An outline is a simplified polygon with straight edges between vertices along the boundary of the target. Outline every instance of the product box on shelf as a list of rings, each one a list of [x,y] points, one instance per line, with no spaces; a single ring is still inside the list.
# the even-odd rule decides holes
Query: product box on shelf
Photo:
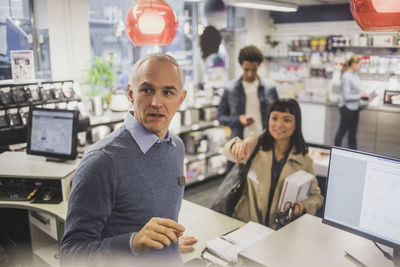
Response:
[[[207,173],[210,174],[216,174],[220,175],[224,173],[226,169],[227,161],[226,157],[223,155],[217,155],[212,157],[211,156],[208,160],[207,165]]]
[[[183,141],[185,145],[185,152],[188,154],[208,153],[208,140],[206,135],[204,135],[202,131],[194,131],[196,132],[191,132],[184,135],[183,137]]]
[[[206,176],[207,170],[207,161],[204,159],[200,160],[198,160],[188,163],[186,167],[186,175],[188,183],[192,183],[192,182],[204,180]]]
[[[400,91],[389,90],[385,90],[384,93],[384,104],[399,105],[400,105]]]
[[[375,35],[377,36],[372,36],[372,46],[377,47],[389,47],[393,46],[394,39],[392,35]]]

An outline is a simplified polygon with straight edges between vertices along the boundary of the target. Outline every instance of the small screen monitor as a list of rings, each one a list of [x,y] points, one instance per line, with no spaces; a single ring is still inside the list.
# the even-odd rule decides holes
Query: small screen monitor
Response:
[[[322,222],[331,225],[396,249],[400,247],[400,214],[399,210],[400,196],[400,159],[391,158],[383,156],[352,150],[335,147],[331,148],[329,168],[327,180],[327,188],[324,213]]]
[[[78,111],[73,110],[47,109],[43,108],[31,108],[29,114],[27,140],[27,153],[32,154],[45,156],[51,159],[58,159],[62,160],[75,159],[77,154],[77,137],[78,115]]]

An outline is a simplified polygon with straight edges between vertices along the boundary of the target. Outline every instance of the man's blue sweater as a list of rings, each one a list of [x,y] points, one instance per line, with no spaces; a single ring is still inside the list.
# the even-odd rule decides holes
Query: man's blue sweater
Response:
[[[184,146],[180,139],[172,135],[172,141],[156,143],[144,154],[127,129],[124,125],[119,129],[106,138],[93,145],[83,158],[77,169],[73,182],[70,198],[65,228],[65,233],[61,246],[62,255],[75,256],[81,256],[93,254],[112,255],[116,253],[131,253],[130,240],[132,233],[137,232],[153,217],[168,218],[177,221],[183,195],[183,186],[179,186],[178,177],[183,175],[183,168]],[[163,250],[146,252],[147,255],[179,254],[178,245],[172,243],[170,247]]]

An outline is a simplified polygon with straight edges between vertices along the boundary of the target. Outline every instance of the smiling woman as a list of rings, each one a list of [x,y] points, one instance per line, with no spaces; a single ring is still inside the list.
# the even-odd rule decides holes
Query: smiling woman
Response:
[[[224,148],[224,153],[230,161],[245,163],[254,150],[259,138],[261,141],[261,148],[251,162],[250,170],[247,175],[246,185],[245,189],[234,210],[233,216],[245,221],[250,221],[250,220],[264,224],[272,228],[278,228],[273,219],[278,207],[279,198],[285,178],[299,170],[303,170],[314,175],[311,158],[307,155],[308,149],[303,137],[301,130],[301,113],[300,108],[296,100],[292,99],[278,99],[271,105],[268,116],[268,128],[259,136],[254,135],[242,140],[238,137],[234,138],[227,143]],[[314,177],[308,197],[304,201],[293,203],[298,208],[294,211],[301,215],[304,211],[311,214],[315,214],[322,205],[323,201],[317,181]]]

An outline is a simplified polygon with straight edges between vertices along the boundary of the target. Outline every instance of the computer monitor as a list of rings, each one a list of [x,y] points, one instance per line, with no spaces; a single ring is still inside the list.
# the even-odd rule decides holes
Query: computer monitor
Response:
[[[77,154],[77,136],[78,116],[78,112],[74,110],[46,109],[44,108],[31,108],[29,114],[27,138],[27,153],[32,154],[45,156],[49,159],[58,160],[56,159],[62,160],[75,159]]]
[[[393,158],[352,150],[332,146],[331,150],[327,182],[325,206],[322,222],[341,229],[393,248],[398,251],[400,247],[400,211],[399,207],[400,201],[400,159]]]

